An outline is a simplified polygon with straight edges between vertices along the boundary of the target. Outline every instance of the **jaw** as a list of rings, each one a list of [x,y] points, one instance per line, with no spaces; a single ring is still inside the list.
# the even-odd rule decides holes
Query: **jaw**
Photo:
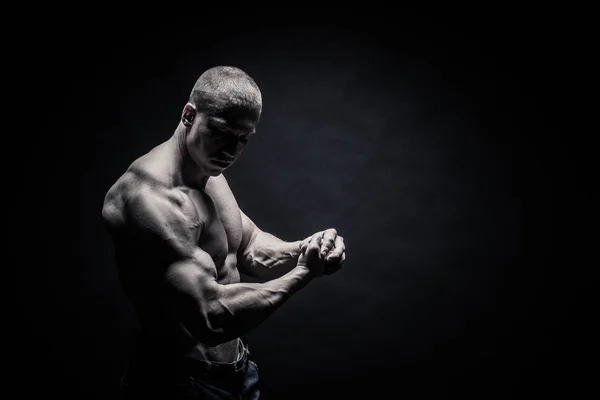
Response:
[[[230,167],[233,163],[226,166],[217,165],[208,161],[207,159],[201,157],[195,164],[197,167],[199,174],[206,176],[217,176]]]

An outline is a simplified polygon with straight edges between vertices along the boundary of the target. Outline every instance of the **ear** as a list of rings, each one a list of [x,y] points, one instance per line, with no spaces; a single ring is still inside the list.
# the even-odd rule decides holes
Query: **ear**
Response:
[[[185,127],[191,127],[193,123],[195,117],[197,113],[196,109],[194,105],[190,103],[187,103],[184,107],[181,119]]]

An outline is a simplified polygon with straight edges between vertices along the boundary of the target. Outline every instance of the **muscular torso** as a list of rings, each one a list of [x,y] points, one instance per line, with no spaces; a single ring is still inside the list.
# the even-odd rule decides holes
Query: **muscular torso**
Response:
[[[192,222],[188,228],[192,231],[197,230],[198,246],[212,257],[216,271],[217,281],[222,284],[240,282],[236,253],[242,240],[242,224],[238,205],[223,175],[209,178],[204,190],[188,187],[173,178],[171,160],[165,145],[161,145],[133,163],[127,172],[115,183],[106,196],[105,207],[109,207],[114,215],[121,219],[121,225],[127,227],[125,204],[135,191],[142,187],[160,196],[190,199],[197,212],[198,220]],[[209,346],[196,340],[173,314],[163,300],[167,295],[164,276],[169,260],[167,255],[157,254],[154,244],[144,240],[143,236],[129,233],[123,234],[117,229],[112,232],[117,265],[123,288],[134,307],[139,319],[141,330],[139,337],[138,350],[148,355],[162,353],[177,357],[182,355],[222,362],[232,362],[237,355],[238,340],[234,340],[214,346]]]

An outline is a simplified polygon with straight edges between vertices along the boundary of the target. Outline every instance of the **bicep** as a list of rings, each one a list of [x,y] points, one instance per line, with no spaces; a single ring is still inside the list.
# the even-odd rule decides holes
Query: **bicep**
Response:
[[[163,297],[164,303],[172,316],[196,339],[209,343],[217,343],[214,328],[215,315],[219,315],[221,298],[220,287],[216,279],[217,275],[216,268],[210,256],[202,250],[198,248],[193,258],[177,261],[168,266],[165,276],[165,282],[167,296]]]
[[[193,258],[175,261],[168,266],[165,276],[166,283],[177,301],[182,301],[194,307],[200,308],[209,301],[215,298],[218,287],[216,266],[209,254],[198,248]]]

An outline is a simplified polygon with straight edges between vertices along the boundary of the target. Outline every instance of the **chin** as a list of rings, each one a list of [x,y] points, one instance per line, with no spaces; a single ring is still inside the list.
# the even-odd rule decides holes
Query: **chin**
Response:
[[[224,171],[230,167],[228,166],[225,167],[221,166],[209,165],[205,170],[208,176],[217,176],[221,174]]]

